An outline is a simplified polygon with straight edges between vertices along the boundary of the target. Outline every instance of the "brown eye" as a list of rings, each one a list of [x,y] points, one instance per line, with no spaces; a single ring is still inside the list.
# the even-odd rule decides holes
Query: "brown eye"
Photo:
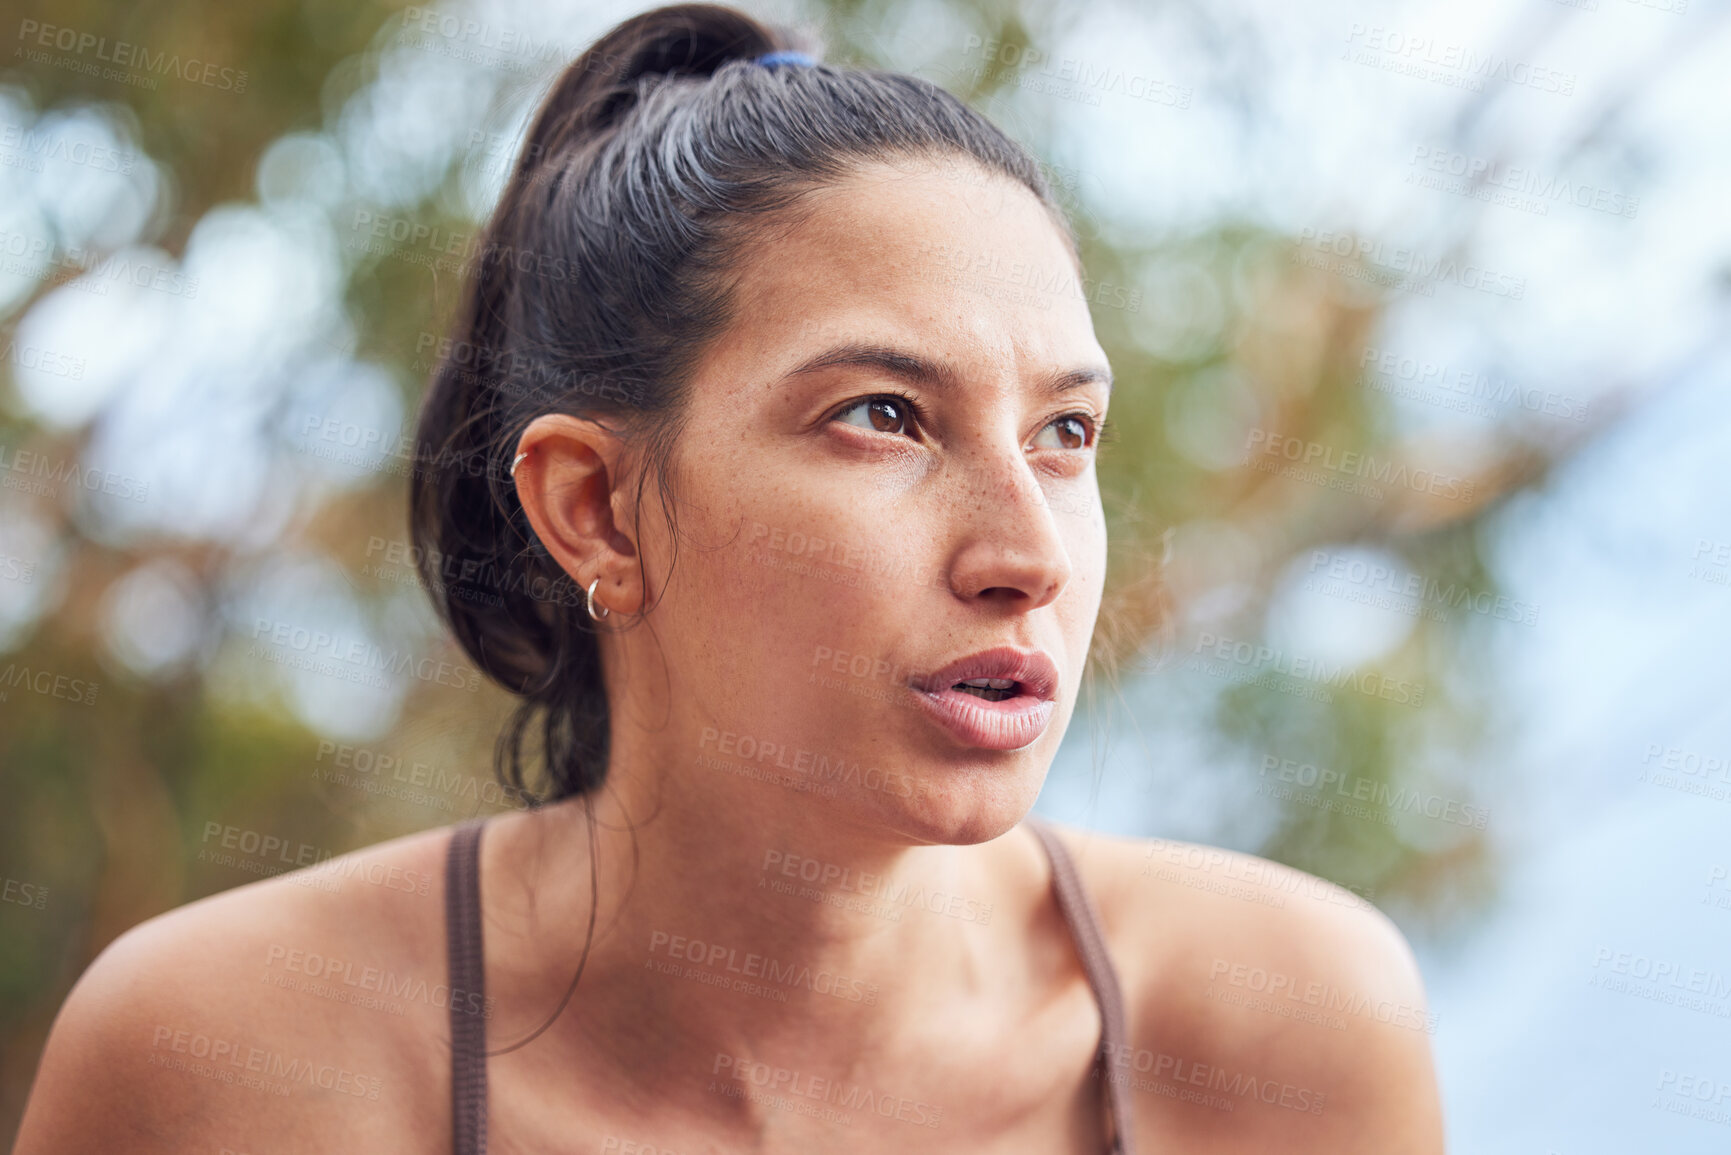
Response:
[[[908,405],[899,399],[891,397],[874,397],[859,401],[837,414],[835,418],[860,428],[870,428],[877,432],[892,433],[905,433],[910,414]],[[861,411],[866,413],[869,426],[854,420],[847,420],[847,416]]]
[[[1041,431],[1042,435],[1049,430],[1065,427],[1059,435],[1059,444],[1055,446],[1045,445],[1040,447],[1045,448],[1081,449],[1087,447],[1089,430],[1088,426],[1080,415],[1068,415],[1052,421]]]

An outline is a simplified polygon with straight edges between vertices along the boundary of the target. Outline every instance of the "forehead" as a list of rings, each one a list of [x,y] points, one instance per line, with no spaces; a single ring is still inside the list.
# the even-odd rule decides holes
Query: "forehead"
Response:
[[[768,360],[791,365],[806,353],[849,340],[884,341],[951,363],[963,376],[1033,374],[1104,362],[1068,243],[1041,201],[1022,184],[964,159],[937,161],[922,158],[869,166],[810,195],[797,222],[751,248],[735,275],[735,323],[710,352],[709,365],[722,378],[761,380]]]

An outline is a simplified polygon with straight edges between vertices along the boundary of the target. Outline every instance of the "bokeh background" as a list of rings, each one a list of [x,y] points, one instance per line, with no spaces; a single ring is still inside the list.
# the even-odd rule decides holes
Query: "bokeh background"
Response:
[[[744,7],[807,30],[830,60],[922,74],[980,107],[1039,154],[1082,234],[1097,330],[1116,368],[1115,439],[1099,467],[1113,535],[1112,580],[1088,686],[1038,807],[1047,816],[1116,833],[1195,840],[1260,853],[1351,887],[1391,914],[1415,944],[1430,990],[1451,1147],[1492,1153],[1731,1149],[1731,484],[1731,25],[1715,0],[1431,2],[836,0]],[[467,664],[439,632],[404,530],[414,411],[455,302],[464,251],[506,175],[528,115],[558,69],[639,4],[494,0],[406,8],[364,0],[6,1],[0,76],[0,1132],[13,1133],[53,1014],[88,961],[126,927],[191,899],[395,835],[523,803],[490,780],[490,742],[510,703],[497,689],[429,672]]]

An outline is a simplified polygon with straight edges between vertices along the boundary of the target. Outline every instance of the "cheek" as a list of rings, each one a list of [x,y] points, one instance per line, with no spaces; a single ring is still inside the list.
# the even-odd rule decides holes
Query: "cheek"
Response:
[[[1105,524],[1099,513],[1079,517],[1064,537],[1072,565],[1070,582],[1055,607],[1063,635],[1074,653],[1085,654],[1092,638],[1103,602],[1104,585],[1108,567],[1108,540]],[[1157,577],[1158,561],[1157,556],[1148,562],[1151,577]]]
[[[845,518],[807,508],[791,511],[761,504],[699,526],[681,527],[680,557],[666,603],[681,646],[707,674],[711,690],[733,698],[806,693],[807,675],[837,654],[873,653],[883,647],[882,626],[904,612],[914,588],[893,575],[915,572],[913,560],[887,551],[895,531],[867,537]]]
[[[1103,583],[1108,561],[1108,536],[1102,512],[1077,498],[1073,508],[1060,507],[1060,532],[1071,560],[1073,586],[1097,589]]]

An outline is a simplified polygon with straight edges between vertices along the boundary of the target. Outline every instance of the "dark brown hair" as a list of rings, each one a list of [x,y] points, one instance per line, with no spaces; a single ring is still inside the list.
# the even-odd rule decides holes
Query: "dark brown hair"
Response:
[[[484,234],[448,349],[423,402],[417,434],[417,460],[436,464],[415,474],[410,495],[411,530],[423,579],[454,635],[479,668],[523,700],[494,751],[499,778],[539,802],[589,794],[605,777],[610,736],[599,649],[582,591],[535,540],[507,469],[522,430],[541,413],[561,412],[595,419],[619,432],[642,464],[635,492],[640,509],[645,477],[653,472],[672,525],[670,474],[692,370],[706,347],[732,320],[727,278],[747,245],[773,243],[773,229],[797,219],[802,197],[875,160],[960,157],[1024,185],[1044,203],[1075,254],[1075,237],[1034,158],[979,113],[923,78],[833,65],[757,64],[761,54],[811,48],[727,6],[683,4],[653,9],[618,24],[564,71],[545,98]],[[545,793],[526,789],[522,743],[539,718]]]

